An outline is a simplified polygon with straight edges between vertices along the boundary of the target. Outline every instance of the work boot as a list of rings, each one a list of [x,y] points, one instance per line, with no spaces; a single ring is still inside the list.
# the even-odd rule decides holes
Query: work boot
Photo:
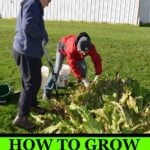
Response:
[[[51,94],[44,92],[42,98],[42,99],[46,100],[50,100],[51,96]]]
[[[44,108],[37,106],[33,106],[32,108],[31,106],[31,111],[32,111],[38,114],[45,114],[47,110]]]
[[[21,128],[23,128],[27,130],[32,130],[36,127],[35,126],[32,122],[29,121],[27,116],[21,116],[17,115],[15,119],[13,120],[13,124]]]

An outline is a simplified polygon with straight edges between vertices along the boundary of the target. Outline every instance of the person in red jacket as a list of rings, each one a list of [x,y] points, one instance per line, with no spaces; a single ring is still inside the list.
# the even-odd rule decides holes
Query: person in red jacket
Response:
[[[87,72],[87,65],[84,58],[89,55],[91,58],[94,65],[95,71],[95,75],[94,82],[97,80],[102,72],[102,61],[100,56],[97,52],[95,47],[93,43],[91,43],[91,39],[89,35],[85,32],[82,32],[78,35],[69,35],[62,37],[59,41],[57,45],[56,58],[56,60],[54,70],[54,74],[49,76],[47,83],[44,88],[43,99],[47,99],[46,100],[50,99],[51,93],[54,88],[54,77],[56,81],[58,76],[60,70],[61,70],[63,62],[65,57],[67,62],[70,67],[71,71],[75,78],[77,78],[79,82],[82,82],[86,88],[88,88],[90,84],[86,76]]]

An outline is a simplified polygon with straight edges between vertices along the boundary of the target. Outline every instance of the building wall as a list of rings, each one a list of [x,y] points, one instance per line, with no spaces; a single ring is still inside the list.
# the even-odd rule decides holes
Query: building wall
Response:
[[[139,15],[140,20],[138,20],[142,23],[150,23],[150,0],[140,0],[140,4]]]
[[[44,18],[47,20],[55,20],[72,21],[70,20],[77,21],[98,22],[113,23],[119,23],[124,24],[122,23],[131,24],[138,24],[138,18],[139,0],[52,0],[48,8],[45,9],[45,14]],[[19,10],[19,6],[20,0],[0,0],[0,13],[3,19],[4,18],[16,18]]]

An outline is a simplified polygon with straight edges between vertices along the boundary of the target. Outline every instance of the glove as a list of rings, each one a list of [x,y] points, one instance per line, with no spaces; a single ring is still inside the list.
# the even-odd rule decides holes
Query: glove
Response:
[[[96,75],[93,81],[93,82],[97,82],[98,79],[100,75]]]
[[[48,36],[46,39],[45,37],[42,41],[43,46],[45,46],[48,42],[49,41]]]
[[[48,34],[46,32],[42,41],[43,46],[45,46],[48,42],[49,41]]]
[[[90,85],[90,82],[85,78],[81,80],[83,81],[82,82],[87,89]]]

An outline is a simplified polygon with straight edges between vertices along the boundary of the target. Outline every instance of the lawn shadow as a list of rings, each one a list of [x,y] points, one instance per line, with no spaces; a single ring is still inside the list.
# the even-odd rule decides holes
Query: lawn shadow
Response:
[[[20,93],[21,92],[14,92],[16,93],[11,92],[11,94],[7,103],[6,104],[6,105],[13,104],[17,104],[19,99]]]

